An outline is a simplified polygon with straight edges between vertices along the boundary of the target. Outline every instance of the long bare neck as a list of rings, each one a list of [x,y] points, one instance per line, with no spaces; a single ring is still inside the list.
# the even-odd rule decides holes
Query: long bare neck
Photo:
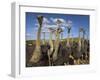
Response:
[[[60,38],[60,33],[57,32],[56,37],[57,46],[59,46]]]
[[[56,36],[55,45],[55,52],[53,54],[53,61],[57,60],[58,50],[60,41],[59,38],[59,34],[60,33],[56,32]]]
[[[56,55],[59,47],[60,39],[59,41],[60,37],[60,33],[58,32],[56,32],[56,36],[55,47],[56,45],[55,49],[55,53]]]
[[[81,33],[79,31],[79,39],[78,43],[79,47],[78,49],[80,52],[81,48]]]
[[[40,43],[41,31],[42,26],[43,16],[38,16],[37,18],[39,25],[37,34],[36,47],[36,48],[40,48]]]
[[[36,44],[36,48],[40,48],[40,43],[41,31],[42,25],[40,25],[38,29],[37,36]]]
[[[53,42],[52,37],[52,33],[50,33],[50,40],[49,38],[50,47],[53,48]]]

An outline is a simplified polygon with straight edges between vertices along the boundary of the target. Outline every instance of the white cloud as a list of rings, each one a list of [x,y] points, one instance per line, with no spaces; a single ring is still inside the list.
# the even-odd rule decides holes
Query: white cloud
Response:
[[[45,27],[50,23],[49,18],[48,20],[45,16],[43,19],[43,27]],[[36,25],[34,26],[38,27],[39,26],[38,22],[34,24]]]
[[[41,31],[42,32],[46,32],[46,33],[50,32],[47,27],[43,27]]]
[[[57,28],[57,25],[47,25],[47,28]]]
[[[49,33],[50,32],[48,28],[51,28],[56,29],[58,26],[55,24],[57,20],[58,19],[62,22],[61,26],[62,24],[61,28],[64,30],[66,25],[66,21],[62,18],[51,18],[49,19],[45,17],[43,19],[43,26],[41,32],[44,32]],[[35,30],[36,33],[38,29],[38,23],[34,24],[37,26]],[[54,24],[49,24],[51,22]]]
[[[62,22],[62,24],[66,23],[66,21],[64,19],[60,18],[50,18],[50,20],[54,23],[56,23],[58,19]]]
[[[39,26],[39,24],[37,23],[35,23],[35,26]]]
[[[45,16],[43,19],[43,24],[49,24],[50,22]]]
[[[72,26],[72,21],[70,20],[68,20],[66,24],[66,26]]]
[[[57,25],[47,25],[46,27],[42,27],[42,32],[50,33],[48,32],[50,32],[49,28],[56,29],[57,27]],[[65,27],[61,27],[63,31],[65,28]]]
[[[50,32],[49,29],[50,28],[56,29],[57,27],[57,25],[46,25],[46,26],[42,28],[42,32]]]
[[[62,22],[61,26],[63,27],[68,26],[72,26],[72,21],[70,20],[66,20],[62,18],[54,18],[50,18],[50,19],[54,24],[58,21],[56,20],[58,19]]]
[[[29,33],[27,33],[26,36],[31,36],[31,34]]]

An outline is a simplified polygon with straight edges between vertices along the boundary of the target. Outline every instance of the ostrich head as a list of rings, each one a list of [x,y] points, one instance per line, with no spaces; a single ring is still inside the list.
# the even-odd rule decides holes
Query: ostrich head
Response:
[[[59,28],[57,29],[58,33],[59,33],[63,32],[62,28]]]
[[[42,25],[43,20],[43,16],[39,15],[37,18],[40,25]]]

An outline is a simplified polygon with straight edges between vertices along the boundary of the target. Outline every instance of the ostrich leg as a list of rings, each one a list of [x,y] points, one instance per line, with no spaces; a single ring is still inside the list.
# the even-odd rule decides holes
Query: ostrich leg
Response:
[[[36,46],[36,47],[30,60],[30,62],[36,63],[40,60],[41,56],[40,43],[40,38],[41,30],[42,26],[43,16],[39,16],[37,17],[39,24],[37,35]]]

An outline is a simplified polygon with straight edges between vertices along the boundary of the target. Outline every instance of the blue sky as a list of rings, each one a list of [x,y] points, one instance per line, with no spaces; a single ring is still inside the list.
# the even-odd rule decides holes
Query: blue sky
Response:
[[[78,37],[79,33],[79,28],[80,26],[84,28],[86,30],[86,34],[87,34],[89,38],[89,15],[81,15],[77,14],[79,15],[71,14],[60,14],[56,13],[58,14],[53,13],[55,14],[51,13],[38,13],[30,12],[26,12],[26,16],[25,14],[26,20],[26,40],[36,40],[36,37],[38,26],[37,16],[40,15],[42,15],[44,17],[43,20],[43,25],[42,32],[46,32],[45,38],[48,39],[49,39],[49,32],[48,27],[55,27],[57,26],[55,22],[56,22],[57,18],[58,19],[62,21],[61,28],[63,29],[63,33],[61,34],[63,34],[63,38],[67,38],[67,32],[66,25],[67,21],[71,21],[72,23],[71,32],[71,36],[76,37]],[[41,32],[41,39],[43,39],[43,35]]]

